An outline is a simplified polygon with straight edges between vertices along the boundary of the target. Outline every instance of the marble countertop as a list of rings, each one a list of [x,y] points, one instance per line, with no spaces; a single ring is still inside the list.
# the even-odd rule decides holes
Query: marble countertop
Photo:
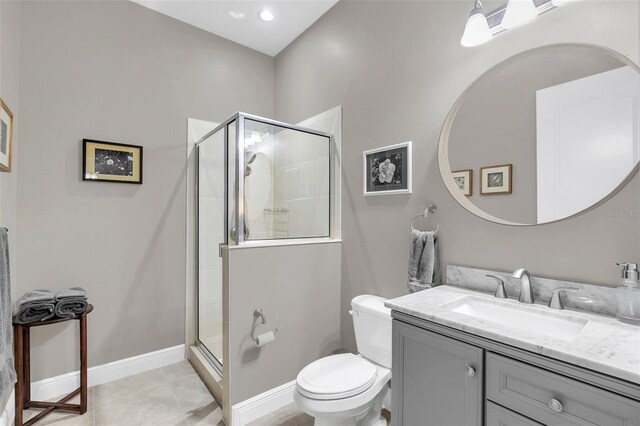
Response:
[[[513,299],[496,299],[493,295],[446,285],[390,300],[385,303],[388,308],[472,334],[599,372],[640,384],[640,327],[619,322],[613,317],[578,311],[567,310],[559,311],[549,309],[546,305],[537,304],[531,305],[522,304]],[[533,313],[542,313],[547,316],[563,317],[572,320],[588,322],[575,338],[569,340],[532,332],[527,332],[491,321],[480,319],[450,310],[455,302],[469,296],[481,299],[485,302],[526,310]]]

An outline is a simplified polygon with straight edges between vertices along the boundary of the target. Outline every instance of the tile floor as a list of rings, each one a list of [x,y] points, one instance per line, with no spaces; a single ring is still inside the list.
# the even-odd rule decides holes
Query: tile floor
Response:
[[[88,412],[81,416],[65,413],[52,413],[35,425],[76,426],[196,426],[224,426],[221,408],[213,398],[188,362],[183,362],[94,387],[88,389]],[[250,426],[313,426],[313,418],[297,410],[293,403],[252,422]],[[25,420],[35,416],[40,410],[25,410]],[[78,396],[70,403],[79,403]]]
[[[186,426],[201,425],[224,426],[221,409],[187,361],[150,371],[88,389],[88,412],[81,416],[73,414],[53,412],[35,425],[78,426]],[[40,410],[26,410],[25,419],[35,416]],[[78,403],[77,397],[72,403]]]
[[[50,425],[61,426],[209,426],[224,426],[221,408],[208,391],[189,363],[185,361],[177,364],[150,371],[105,384],[89,388],[88,393],[88,412],[82,416],[71,414],[54,412],[36,424],[38,426]],[[312,417],[299,411],[293,403],[250,423],[248,426],[312,426],[314,422]],[[25,421],[39,413],[39,410],[25,410]],[[77,396],[71,403],[79,403]],[[388,418],[388,412],[383,411],[383,415]]]

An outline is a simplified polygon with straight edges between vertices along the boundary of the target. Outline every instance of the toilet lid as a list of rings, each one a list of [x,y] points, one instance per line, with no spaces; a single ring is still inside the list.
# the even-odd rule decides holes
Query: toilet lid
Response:
[[[350,397],[361,393],[373,385],[375,381],[377,370],[376,366],[364,359],[351,353],[325,357],[310,364],[297,375],[297,383],[299,392],[307,397],[315,399],[337,399]]]

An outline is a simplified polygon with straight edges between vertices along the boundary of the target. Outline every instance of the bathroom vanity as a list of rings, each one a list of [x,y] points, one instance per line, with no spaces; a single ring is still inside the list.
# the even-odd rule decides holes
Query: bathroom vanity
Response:
[[[392,421],[395,426],[496,425],[514,426],[529,425],[640,425],[640,328],[618,322],[612,317],[577,311],[554,311],[543,305],[525,305],[513,299],[499,300],[488,294],[451,286],[442,286],[388,301],[386,306],[392,309],[393,324]]]

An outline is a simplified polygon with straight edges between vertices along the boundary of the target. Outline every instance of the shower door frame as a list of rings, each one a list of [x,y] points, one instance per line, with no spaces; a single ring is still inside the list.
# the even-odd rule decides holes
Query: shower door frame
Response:
[[[195,270],[196,298],[195,302],[196,310],[196,318],[195,331],[196,345],[202,352],[219,375],[222,377],[224,359],[222,364],[206,345],[200,340],[200,213],[200,144],[219,131],[223,129],[224,167],[224,236],[223,241],[219,243],[219,257],[222,257],[221,251],[223,246],[228,244],[228,179],[229,158],[228,151],[228,126],[232,120],[228,120],[206,134],[195,143],[196,154],[195,169],[196,178],[195,183],[195,191],[196,195],[195,200],[195,250],[196,266]]]
[[[335,188],[333,188],[334,156],[334,139],[332,134],[282,122],[242,112],[237,112],[195,142],[196,154],[196,179],[195,186],[196,190],[195,223],[196,228],[195,247],[196,266],[195,270],[196,296],[196,343],[211,363],[215,370],[224,378],[223,369],[225,359],[221,363],[210,351],[200,339],[199,330],[200,306],[199,302],[200,294],[200,237],[199,233],[200,227],[199,208],[200,198],[199,194],[200,188],[200,156],[199,145],[218,132],[224,130],[224,241],[220,243],[218,256],[222,257],[222,246],[230,245],[229,222],[229,126],[236,121],[236,130],[234,143],[235,151],[235,177],[234,194],[236,239],[231,241],[236,245],[243,245],[248,242],[254,245],[261,245],[268,241],[281,241],[285,244],[294,244],[298,241],[310,239],[315,240],[332,238],[332,205],[335,194]],[[328,138],[328,180],[329,190],[328,199],[329,205],[328,230],[328,236],[277,239],[257,240],[246,241],[244,237],[244,192],[245,188],[243,176],[246,165],[244,156],[245,144],[245,119],[256,122]],[[226,331],[223,326],[223,340]]]
[[[312,239],[323,239],[332,238],[331,231],[332,220],[331,215],[332,210],[331,208],[332,198],[334,194],[333,183],[333,164],[332,160],[334,152],[333,143],[333,135],[323,132],[296,125],[294,125],[250,114],[240,112],[235,114],[233,119],[238,119],[238,130],[236,134],[236,156],[238,163],[236,171],[236,185],[235,189],[236,203],[236,245],[248,243],[259,245],[267,241],[290,241]],[[244,235],[245,214],[244,207],[244,171],[246,166],[244,154],[245,146],[245,138],[239,135],[244,135],[246,119],[256,122],[322,137],[328,138],[328,168],[329,189],[328,200],[329,204],[328,227],[328,236],[289,238],[273,238],[258,240],[245,240]],[[242,194],[242,204],[240,201],[240,194]]]
[[[250,241],[254,244],[260,244],[260,242],[276,240],[281,241],[288,241],[312,239],[332,238],[331,227],[332,223],[331,210],[331,201],[335,193],[333,186],[333,173],[334,139],[332,134],[282,122],[242,112],[238,112],[233,115],[197,141],[195,144],[196,148],[209,137],[224,128],[225,130],[225,227],[228,227],[228,156],[229,144],[227,126],[237,120],[235,140],[235,152],[237,164],[235,175],[235,207],[236,215],[235,220],[236,236],[235,243],[239,245]],[[245,240],[244,235],[244,181],[243,176],[246,165],[244,156],[245,144],[244,132],[246,118],[252,121],[327,138],[329,149],[328,154],[329,204],[329,234],[325,236],[258,240]],[[228,229],[226,229],[225,241],[228,245]]]

